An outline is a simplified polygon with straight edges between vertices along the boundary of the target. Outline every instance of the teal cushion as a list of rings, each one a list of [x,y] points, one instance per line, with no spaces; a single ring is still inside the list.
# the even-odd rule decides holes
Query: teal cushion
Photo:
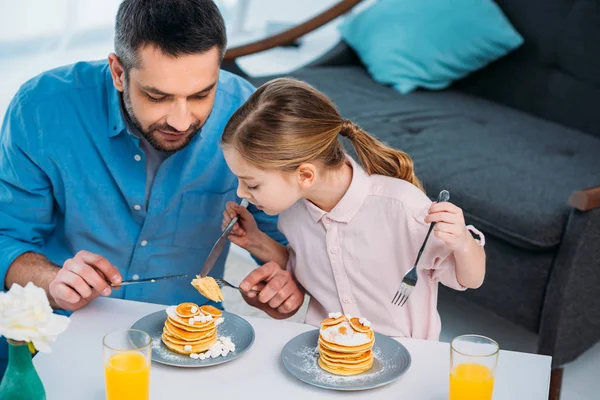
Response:
[[[514,50],[523,43],[523,39],[492,0],[379,0],[367,9],[346,19],[340,27],[342,37],[356,52],[374,79],[381,83],[391,85],[404,95],[418,87],[430,89],[440,89]]]

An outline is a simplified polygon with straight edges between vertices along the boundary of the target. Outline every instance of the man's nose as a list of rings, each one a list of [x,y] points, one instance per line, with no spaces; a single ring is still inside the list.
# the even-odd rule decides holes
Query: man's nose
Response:
[[[175,102],[171,111],[167,117],[167,123],[178,131],[180,132],[184,132],[188,130],[192,124],[193,120],[192,116],[187,103],[187,99],[182,99]]]

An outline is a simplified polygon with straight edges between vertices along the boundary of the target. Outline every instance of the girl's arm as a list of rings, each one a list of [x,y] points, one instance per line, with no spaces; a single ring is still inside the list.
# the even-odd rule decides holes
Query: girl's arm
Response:
[[[458,282],[463,286],[474,289],[480,287],[483,283],[485,275],[485,253],[483,249],[475,240],[468,231],[464,234],[468,236],[463,247],[455,249],[453,252],[456,263],[456,274]]]
[[[266,262],[273,261],[275,262],[284,269],[286,268],[288,262],[289,256],[287,248],[276,241],[263,232],[259,231],[249,239],[248,245],[246,248],[252,255],[266,263]]]
[[[223,215],[222,228],[223,230],[237,214],[239,217],[238,221],[234,226],[228,238],[233,243],[249,251],[253,256],[266,263],[270,261],[276,262],[279,266],[285,269],[287,265],[289,257],[287,248],[276,241],[260,230],[253,215],[245,208],[234,202],[228,202]]]
[[[452,250],[456,263],[456,276],[458,281],[462,286],[473,289],[481,286],[484,280],[486,259],[484,250],[472,236],[465,224],[464,217],[461,209],[453,204],[448,202],[435,203],[430,207],[428,216],[424,219],[426,223],[436,222],[434,229],[434,234],[439,238],[445,242],[448,247]]]

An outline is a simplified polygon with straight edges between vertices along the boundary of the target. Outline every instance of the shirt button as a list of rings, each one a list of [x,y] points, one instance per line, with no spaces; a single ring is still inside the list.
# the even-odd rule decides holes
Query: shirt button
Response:
[[[132,277],[133,280],[138,280],[140,278],[138,274],[134,274]]]
[[[134,210],[138,211],[141,210],[141,206],[136,204],[135,206],[134,204]]]
[[[142,158],[141,155],[137,154],[134,156],[135,161],[139,161],[137,162],[141,161]]]
[[[344,303],[347,304],[351,303],[351,299],[348,297],[344,297],[343,300]]]
[[[336,247],[332,247],[330,250],[330,251],[332,254],[336,254],[338,249]]]
[[[140,243],[141,245],[141,246],[145,247],[148,243],[148,241],[144,240]]]

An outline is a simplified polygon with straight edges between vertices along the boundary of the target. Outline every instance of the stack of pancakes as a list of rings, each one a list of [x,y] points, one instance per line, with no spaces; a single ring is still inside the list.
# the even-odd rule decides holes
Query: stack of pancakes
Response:
[[[374,360],[372,349],[374,344],[374,334],[369,322],[363,318],[355,318],[335,312],[322,322],[318,344],[318,350],[320,354],[318,361],[319,366],[324,370],[336,375],[355,375],[367,371],[372,367]]]
[[[163,329],[162,340],[166,347],[175,352],[186,355],[203,352],[209,349],[217,340],[217,325],[215,322],[222,316],[222,312],[213,306],[204,306],[200,307],[193,303],[182,303],[177,306],[167,308],[167,314],[168,316]]]

